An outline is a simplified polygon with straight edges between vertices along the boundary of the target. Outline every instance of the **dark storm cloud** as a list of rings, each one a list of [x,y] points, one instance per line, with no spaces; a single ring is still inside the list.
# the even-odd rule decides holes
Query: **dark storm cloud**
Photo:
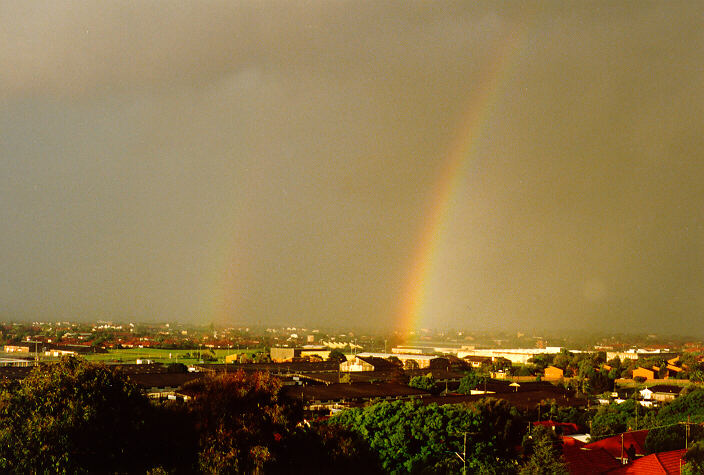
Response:
[[[235,322],[394,323],[409,266],[444,159],[471,98],[508,35],[526,31],[511,60],[448,217],[429,285],[423,321],[442,326],[498,325],[537,328],[560,325],[659,330],[663,321],[682,327],[692,326],[702,309],[703,264],[702,154],[702,8],[694,3],[588,4],[465,5],[461,2],[392,4],[348,2],[210,2],[0,2],[0,240],[0,310],[6,318],[121,318]]]

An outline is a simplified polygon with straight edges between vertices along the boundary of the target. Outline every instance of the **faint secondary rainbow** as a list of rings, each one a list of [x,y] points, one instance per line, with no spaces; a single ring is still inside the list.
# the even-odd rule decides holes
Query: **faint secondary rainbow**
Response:
[[[407,281],[402,294],[397,327],[406,339],[413,330],[420,327],[427,289],[433,264],[435,260],[440,241],[445,231],[447,218],[452,202],[461,182],[468,164],[474,156],[476,147],[492,114],[496,102],[509,75],[510,70],[527,30],[525,24],[509,33],[500,46],[498,52],[478,83],[478,89],[471,94],[459,127],[457,136],[449,148],[433,193],[412,259]]]

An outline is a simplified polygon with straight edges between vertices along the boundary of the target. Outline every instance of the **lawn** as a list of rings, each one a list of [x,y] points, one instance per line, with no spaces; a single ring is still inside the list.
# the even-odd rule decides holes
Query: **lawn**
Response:
[[[192,357],[184,358],[184,354],[191,354],[196,353],[200,350],[181,350],[148,348],[135,348],[131,349],[125,349],[111,350],[107,353],[99,353],[84,355],[90,361],[110,363],[114,362],[121,363],[134,363],[138,359],[148,359],[155,362],[168,363],[180,362],[186,364],[199,362],[200,360]],[[215,349],[214,351],[219,363],[224,363],[224,359],[226,355],[237,353],[253,353],[262,349]]]

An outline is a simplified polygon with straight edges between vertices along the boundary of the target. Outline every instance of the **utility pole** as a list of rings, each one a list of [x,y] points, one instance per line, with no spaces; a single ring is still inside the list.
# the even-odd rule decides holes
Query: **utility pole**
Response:
[[[466,464],[466,448],[467,432],[464,433],[463,452],[463,475],[466,475],[467,471]]]
[[[623,461],[624,443],[624,435],[625,434],[621,433],[621,462],[622,466],[624,464]]]
[[[685,437],[686,435],[685,442],[685,449],[688,449],[688,443],[690,432],[690,424],[691,416],[688,416],[688,419],[686,423],[685,422],[686,426]]]
[[[464,432],[451,433],[448,435],[456,435],[463,434],[463,453],[454,452],[457,457],[463,462],[463,472],[462,470],[463,475],[467,474],[466,454],[467,442],[467,435],[476,435],[480,432],[474,432],[462,431]]]
[[[467,433],[465,430],[464,435],[463,451],[462,454],[455,452],[455,453],[459,459],[463,462],[463,470],[461,474],[466,475],[467,471],[466,462],[466,449]]]

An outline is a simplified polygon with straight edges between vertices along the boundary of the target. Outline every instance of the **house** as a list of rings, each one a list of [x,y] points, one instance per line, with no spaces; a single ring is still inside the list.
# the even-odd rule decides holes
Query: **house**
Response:
[[[639,391],[644,400],[652,400],[661,402],[672,401],[677,397],[682,389],[682,386],[668,385],[657,385],[653,386],[647,387]]]
[[[645,440],[649,431],[647,430],[641,430],[626,432],[602,439],[598,441],[587,444],[583,447],[590,449],[604,449],[613,457],[618,460],[626,460],[631,452],[631,458],[646,455],[645,444]]]
[[[193,365],[194,371],[209,372],[234,372],[238,370],[242,370],[246,372],[267,372],[276,375],[283,375],[312,373],[319,372],[333,372],[338,373],[340,364],[336,361],[293,361],[295,362],[275,363],[227,363],[229,364],[216,363],[210,364],[206,363]]]
[[[484,365],[490,365],[492,362],[492,358],[487,356],[476,356],[468,355],[461,359],[466,362],[473,368],[478,368]]]
[[[666,377],[669,378],[676,378],[683,370],[683,368],[681,368],[672,364],[667,364],[666,369],[667,370]]]
[[[564,378],[564,370],[560,368],[551,365],[545,368],[544,373],[544,379],[549,380],[558,380]]]
[[[646,380],[650,380],[655,378],[655,373],[652,369],[642,368],[644,367],[639,367],[633,370],[633,376],[634,380],[637,377],[642,377],[646,379]]]
[[[562,449],[563,456],[567,464],[570,475],[591,475],[595,473],[605,473],[612,469],[618,468],[622,466],[620,462],[612,456],[604,448],[586,448],[584,443],[571,437],[563,436],[562,439],[563,442]]]
[[[29,353],[30,351],[29,345],[25,345],[4,345],[4,352],[7,353],[12,353],[16,352],[25,353]]]
[[[670,475],[681,474],[681,468],[686,462],[683,458],[686,452],[686,449],[673,450],[675,451],[662,452],[648,455],[637,459],[624,466],[613,469],[607,472],[610,475],[642,474],[655,475],[659,474]]]
[[[46,349],[44,352],[44,356],[60,357],[63,356],[76,356],[77,354],[76,352],[72,350],[60,349]]]
[[[368,356],[384,359],[388,359],[391,357],[397,358],[407,369],[409,365],[408,361],[414,361],[413,366],[416,366],[421,369],[430,367],[430,362],[438,357],[431,355],[403,354],[379,353],[364,352],[357,355],[363,357],[370,357]]]
[[[340,363],[339,370],[341,372],[351,372],[374,371],[388,371],[396,368],[396,366],[391,362],[383,358],[368,356],[355,356],[354,358]]]
[[[321,346],[306,345],[302,347],[272,347],[270,351],[270,357],[272,361],[276,363],[289,362],[302,359],[306,360],[313,358],[317,360],[325,360],[329,357],[330,351],[328,348]]]

